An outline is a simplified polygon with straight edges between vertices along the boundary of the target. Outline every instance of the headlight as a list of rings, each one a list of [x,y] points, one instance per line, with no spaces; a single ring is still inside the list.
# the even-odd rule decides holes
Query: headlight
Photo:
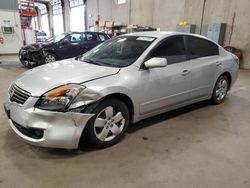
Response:
[[[65,111],[69,109],[77,108],[81,106],[86,105],[97,100],[99,98],[99,94],[94,92],[93,91],[88,89],[84,86],[76,84],[68,84],[54,89],[44,94],[39,100],[35,106],[37,108],[45,110],[58,111]]]
[[[25,50],[21,49],[19,52],[19,54],[24,55],[28,54],[27,50]]]

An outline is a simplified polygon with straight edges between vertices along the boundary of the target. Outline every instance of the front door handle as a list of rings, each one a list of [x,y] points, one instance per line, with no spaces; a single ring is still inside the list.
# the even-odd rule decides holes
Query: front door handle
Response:
[[[222,63],[218,61],[216,62],[216,66],[218,66],[222,65]]]
[[[185,76],[189,74],[191,72],[188,70],[183,70],[181,74],[183,76]]]

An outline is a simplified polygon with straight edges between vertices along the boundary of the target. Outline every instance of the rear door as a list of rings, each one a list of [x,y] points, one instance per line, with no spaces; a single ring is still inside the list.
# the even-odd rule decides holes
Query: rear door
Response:
[[[191,92],[192,99],[200,98],[205,97],[211,94],[211,88],[213,88],[214,81],[218,72],[222,67],[220,66],[221,64],[219,57],[219,50],[217,45],[210,41],[205,39],[193,36],[187,36],[188,49],[190,62],[191,82],[191,86],[192,94]]]
[[[97,34],[93,32],[85,32],[83,35],[84,43],[83,41],[82,48],[84,54],[86,52],[98,45],[101,42],[98,39]]]

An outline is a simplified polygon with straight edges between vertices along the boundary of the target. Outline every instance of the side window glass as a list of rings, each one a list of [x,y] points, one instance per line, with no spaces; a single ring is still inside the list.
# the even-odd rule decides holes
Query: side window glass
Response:
[[[70,40],[70,36],[67,36],[61,40],[61,43],[68,44]]]
[[[167,59],[168,64],[172,64],[184,61],[186,60],[186,52],[184,42],[184,40],[182,36],[177,36],[179,37],[176,37],[168,39],[161,44],[152,52],[151,57],[162,57]]]
[[[217,45],[207,40],[195,37],[188,37],[189,48],[190,54],[190,59],[194,59],[209,56],[214,56],[219,54]]]
[[[97,41],[97,38],[95,34],[89,33],[85,33],[85,41]]]
[[[104,35],[102,34],[98,34],[99,37],[101,41],[105,41],[106,39]]]
[[[81,34],[77,33],[78,34],[72,34],[68,37],[70,38],[68,38],[70,43],[77,44],[81,43]]]

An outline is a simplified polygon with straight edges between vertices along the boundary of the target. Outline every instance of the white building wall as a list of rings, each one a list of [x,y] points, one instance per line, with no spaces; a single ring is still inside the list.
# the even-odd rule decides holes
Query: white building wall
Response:
[[[0,54],[9,54],[18,53],[18,52],[22,45],[23,41],[22,39],[21,28],[19,13],[18,11],[14,10],[0,10],[0,37],[3,37],[4,41],[4,42],[2,45],[0,42]],[[2,26],[3,26],[6,25],[13,26],[14,28],[14,33],[12,34],[3,34],[2,30]],[[6,24],[6,22],[7,21],[10,23]]]

